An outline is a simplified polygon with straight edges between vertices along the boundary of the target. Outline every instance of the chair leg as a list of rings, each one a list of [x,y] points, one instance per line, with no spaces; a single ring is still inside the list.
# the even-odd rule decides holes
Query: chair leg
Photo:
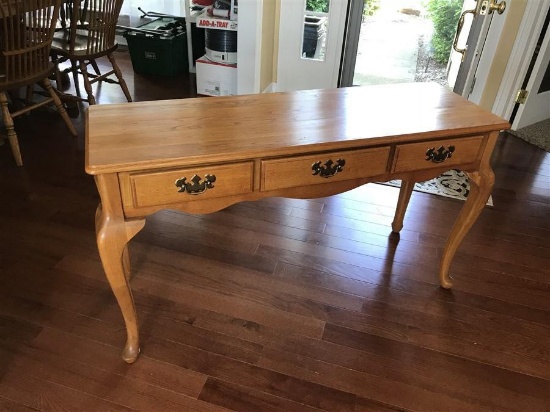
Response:
[[[93,95],[92,87],[89,78],[87,70],[86,64],[82,59],[80,62],[80,67],[84,82],[84,86],[88,96],[88,102],[91,106],[92,105],[96,104],[95,98]]]
[[[132,99],[125,81],[123,78],[122,73],[120,70],[112,53],[108,53],[107,56],[112,66],[119,83],[128,102],[132,102]]]
[[[13,154],[15,158],[16,164],[19,166],[23,166],[21,154],[19,146],[16,132],[15,132],[13,120],[8,108],[8,100],[5,92],[0,92],[0,105],[5,125],[7,131],[7,135],[11,148]]]
[[[78,66],[77,61],[73,60],[71,60],[71,69],[73,76],[73,78],[75,89],[78,93],[79,91],[79,87],[78,70]]]
[[[43,86],[48,92],[52,98],[54,103],[56,106],[60,114],[67,126],[73,136],[77,135],[76,131],[68,115],[62,102],[56,92],[54,91],[50,81],[47,78],[42,81]]]
[[[96,61],[94,60],[96,59],[92,59],[91,61],[90,59],[90,64],[91,64],[94,70],[96,75],[99,76],[101,75],[101,73]]]
[[[27,104],[33,100],[34,89],[34,85],[29,85],[27,86],[26,95],[26,102]]]
[[[53,62],[54,66],[54,70],[56,83],[56,87],[58,90],[62,90],[62,76],[61,72],[59,68],[59,58],[57,54],[51,53],[51,61]]]

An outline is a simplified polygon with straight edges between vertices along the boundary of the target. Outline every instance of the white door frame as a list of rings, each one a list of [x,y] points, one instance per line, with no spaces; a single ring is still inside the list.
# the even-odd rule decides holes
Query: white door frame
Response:
[[[238,50],[237,59],[237,92],[239,95],[244,94],[260,93],[261,42],[263,5],[263,1],[253,0],[240,0],[239,9],[239,23],[237,37]]]
[[[309,89],[334,88],[338,87],[338,82],[348,0],[331,0],[328,12],[328,27],[326,35],[326,55],[324,60],[311,59],[302,57],[302,43],[304,28],[304,22],[305,0],[280,0],[279,44],[276,91],[287,91]]]
[[[528,1],[526,7],[518,33],[498,92],[492,110],[492,112],[506,119],[510,119],[515,105],[515,98],[518,91],[521,87],[525,77],[538,40],[547,11],[550,6],[550,0],[539,0],[535,1]]]
[[[348,87],[353,86],[353,81],[360,37],[361,27],[363,18],[364,4],[364,0],[349,0],[346,26],[344,32],[344,38],[342,62],[340,69],[340,75],[338,87]]]

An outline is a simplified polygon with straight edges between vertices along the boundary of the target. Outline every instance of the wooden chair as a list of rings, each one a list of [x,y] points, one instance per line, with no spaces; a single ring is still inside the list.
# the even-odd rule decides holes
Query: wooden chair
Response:
[[[54,67],[49,58],[49,54],[60,5],[62,0],[0,0],[0,106],[12,152],[18,166],[23,165],[17,135],[15,131],[13,119],[34,109],[49,104],[54,103],[71,133],[76,136],[76,132],[58,95],[52,87],[48,77],[54,73]],[[46,92],[46,98],[34,104],[31,100],[34,93],[27,92],[27,99],[21,109],[10,111],[8,96],[8,91],[16,90],[25,87],[32,91],[35,84],[39,84]]]
[[[115,42],[115,34],[116,26],[123,0],[71,0],[64,10],[64,14],[68,19],[67,29],[56,31],[52,44],[51,56],[56,68],[57,87],[61,89],[62,75],[72,72],[78,93],[78,74],[83,75],[84,85],[87,95],[87,99],[80,99],[94,105],[96,101],[92,89],[92,84],[99,81],[104,81],[120,85],[128,101],[132,101],[128,88],[116,63],[113,53],[119,45]],[[95,60],[106,55],[112,66],[112,70],[101,74]],[[59,63],[70,61],[71,66],[63,71],[59,70]],[[88,73],[87,65],[92,65],[95,73]],[[117,80],[110,78],[114,74]]]

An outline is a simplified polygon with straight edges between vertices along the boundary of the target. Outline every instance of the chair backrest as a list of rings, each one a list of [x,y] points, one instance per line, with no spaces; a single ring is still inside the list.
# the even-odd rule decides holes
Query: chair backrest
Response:
[[[112,48],[115,44],[116,27],[123,0],[73,0],[71,7],[67,14],[71,16],[69,39],[78,39],[79,35],[87,38],[85,49],[86,54],[93,55]],[[75,43],[70,45],[70,53],[74,52],[75,48]],[[82,48],[83,44],[78,43],[79,53],[83,52]]]
[[[28,79],[32,79],[46,72],[51,69],[49,54],[55,27],[58,17],[61,0],[0,0],[0,85],[20,83]]]

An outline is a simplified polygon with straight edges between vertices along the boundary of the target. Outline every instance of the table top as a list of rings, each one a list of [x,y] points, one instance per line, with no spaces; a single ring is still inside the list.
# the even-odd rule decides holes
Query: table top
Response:
[[[489,132],[510,128],[509,122],[434,83],[401,84],[220,97],[211,97],[90,106],[87,116],[85,169],[90,174],[110,173],[216,162],[230,162],[266,156],[285,156],[313,151],[323,151],[400,143],[418,140]]]

